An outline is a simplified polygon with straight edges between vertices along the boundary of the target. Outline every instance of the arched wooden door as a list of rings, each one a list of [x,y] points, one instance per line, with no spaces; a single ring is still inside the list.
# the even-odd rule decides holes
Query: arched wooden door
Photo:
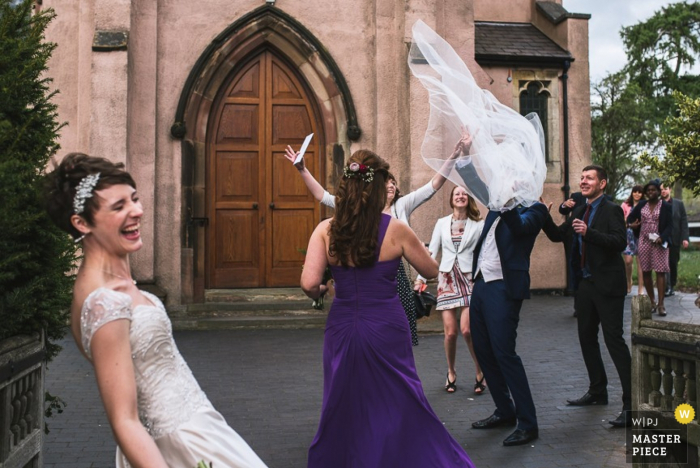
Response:
[[[320,150],[323,141],[315,109],[298,77],[286,63],[269,51],[265,51],[241,67],[222,89],[214,105],[207,136],[207,210],[209,221],[207,245],[207,288],[224,288],[298,286],[304,257],[300,249],[305,249],[312,231],[319,220],[320,207],[304,184],[298,172],[283,154],[288,144],[298,150],[307,134],[315,134],[305,156],[307,168],[318,179],[322,171]]]

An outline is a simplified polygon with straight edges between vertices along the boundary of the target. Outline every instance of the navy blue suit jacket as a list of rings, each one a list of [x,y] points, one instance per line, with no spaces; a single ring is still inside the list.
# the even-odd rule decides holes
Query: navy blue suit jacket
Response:
[[[548,210],[542,203],[538,202],[531,206],[524,208],[516,208],[503,213],[495,211],[490,211],[486,218],[483,230],[474,251],[472,272],[475,276],[479,254],[484,240],[492,225],[499,216],[502,218],[495,231],[495,238],[501,264],[506,289],[510,299],[519,300],[530,298],[530,255],[538,235],[548,215]]]

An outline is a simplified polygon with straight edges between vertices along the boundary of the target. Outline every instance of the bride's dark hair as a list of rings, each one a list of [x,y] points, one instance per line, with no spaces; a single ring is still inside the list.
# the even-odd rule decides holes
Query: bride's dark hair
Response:
[[[73,203],[77,186],[85,176],[101,173],[96,185],[91,191],[95,192],[116,185],[126,184],[136,189],[136,185],[131,175],[125,171],[123,163],[114,163],[104,158],[90,156],[80,153],[69,153],[54,170],[46,175],[45,197],[48,214],[57,226],[68,233],[75,239],[82,235],[71,223],[71,217],[74,213]],[[99,197],[94,196],[85,199],[84,210],[80,215],[86,220],[89,225],[93,224],[94,214],[99,206]]]
[[[359,267],[372,265],[376,260],[376,252],[381,214],[386,204],[386,183],[388,176],[389,164],[376,154],[368,150],[358,150],[352,155],[347,164],[357,163],[370,167],[374,172],[372,180],[367,183],[363,177],[343,177],[336,192],[335,215],[330,223],[329,234],[329,255],[336,257],[343,266],[355,265]]]

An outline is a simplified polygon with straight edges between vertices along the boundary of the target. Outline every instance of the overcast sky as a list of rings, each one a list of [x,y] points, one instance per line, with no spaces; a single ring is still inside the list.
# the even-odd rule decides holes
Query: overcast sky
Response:
[[[627,62],[620,33],[621,27],[636,24],[649,18],[663,6],[678,2],[659,0],[563,0],[563,5],[566,10],[573,13],[587,13],[592,15],[589,21],[589,36],[590,74],[592,83],[598,81],[610,72],[618,71]]]

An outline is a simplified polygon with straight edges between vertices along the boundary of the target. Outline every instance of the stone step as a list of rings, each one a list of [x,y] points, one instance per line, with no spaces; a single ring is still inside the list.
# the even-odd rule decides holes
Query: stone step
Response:
[[[289,329],[324,328],[327,317],[327,310],[313,310],[311,311],[285,310],[234,311],[220,311],[209,313],[203,316],[191,315],[172,319],[173,329],[178,330],[200,330],[223,329],[262,329],[266,328]]]
[[[291,302],[295,302],[310,303],[310,300],[299,287],[293,288],[265,288],[243,289],[211,289],[205,291],[205,303],[252,303]]]

